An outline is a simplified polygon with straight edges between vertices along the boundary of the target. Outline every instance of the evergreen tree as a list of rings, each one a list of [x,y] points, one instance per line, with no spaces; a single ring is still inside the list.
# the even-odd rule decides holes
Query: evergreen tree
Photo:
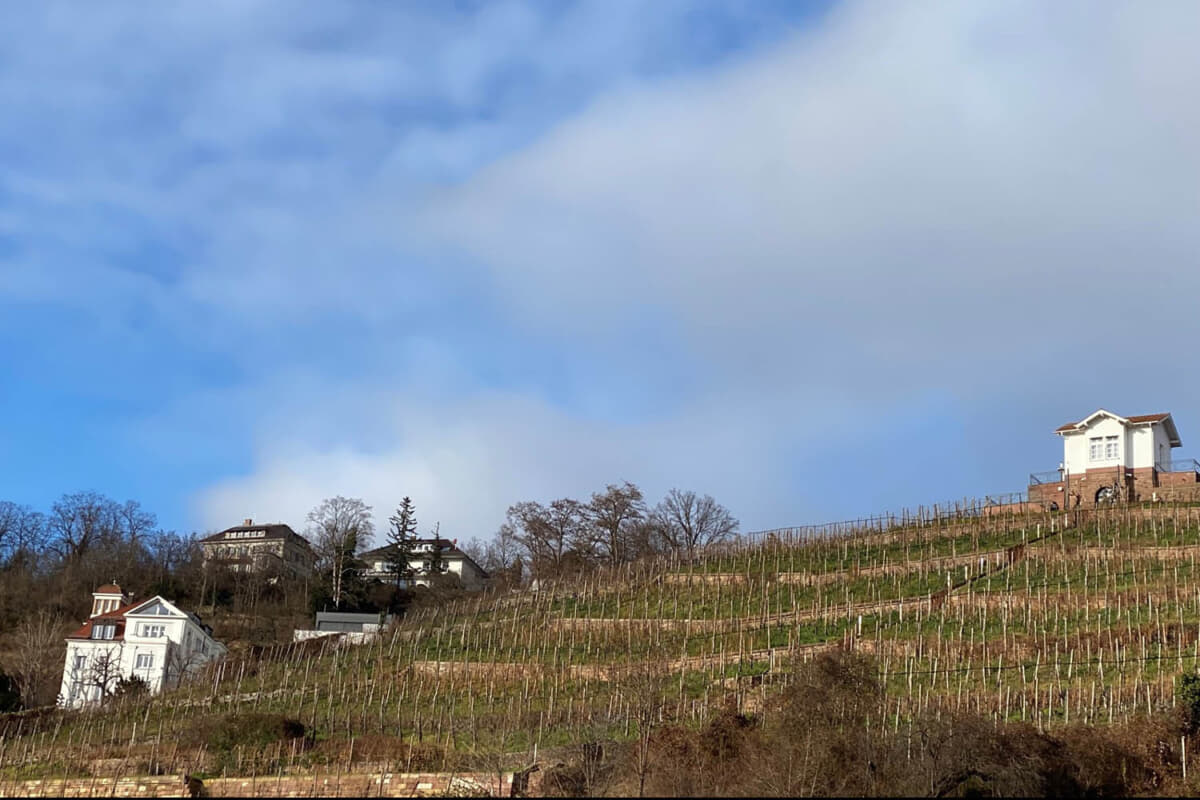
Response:
[[[396,584],[399,589],[413,574],[410,563],[414,553],[417,536],[417,524],[414,505],[411,499],[406,496],[402,500],[395,514],[389,518],[391,527],[388,533],[388,564],[395,576]]]
[[[426,571],[427,576],[435,576],[443,574],[448,571],[448,563],[445,559],[444,554],[448,549],[447,542],[440,537],[440,521],[435,527],[432,537],[432,543],[428,562],[429,566]]]

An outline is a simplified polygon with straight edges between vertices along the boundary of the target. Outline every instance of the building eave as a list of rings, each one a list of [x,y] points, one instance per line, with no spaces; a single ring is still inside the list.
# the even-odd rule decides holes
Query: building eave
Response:
[[[1167,433],[1172,448],[1181,446],[1181,442],[1176,426],[1170,413],[1166,412],[1128,417],[1124,417],[1104,409],[1099,409],[1078,422],[1064,424],[1056,429],[1055,433],[1061,436],[1075,435],[1085,432],[1096,418],[1101,416],[1113,419],[1128,427],[1152,426],[1162,424]]]

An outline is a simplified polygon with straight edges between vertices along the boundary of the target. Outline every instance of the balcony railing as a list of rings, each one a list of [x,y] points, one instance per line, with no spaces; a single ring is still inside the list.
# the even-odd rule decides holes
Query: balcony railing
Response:
[[[1029,477],[1029,485],[1031,486],[1058,482],[1063,479],[1063,474],[1061,470],[1054,470],[1050,471],[1035,473],[1031,473]]]
[[[1155,467],[1158,472],[1171,473],[1194,472],[1200,475],[1200,463],[1195,459],[1178,459],[1159,463]]]

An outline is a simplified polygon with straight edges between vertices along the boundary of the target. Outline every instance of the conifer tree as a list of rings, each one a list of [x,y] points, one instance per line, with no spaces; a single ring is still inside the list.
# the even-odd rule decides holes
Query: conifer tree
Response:
[[[417,535],[417,523],[414,505],[411,499],[405,495],[394,514],[389,519],[391,527],[388,533],[388,564],[395,577],[397,588],[402,587],[405,582],[412,577],[411,560],[414,554]]]

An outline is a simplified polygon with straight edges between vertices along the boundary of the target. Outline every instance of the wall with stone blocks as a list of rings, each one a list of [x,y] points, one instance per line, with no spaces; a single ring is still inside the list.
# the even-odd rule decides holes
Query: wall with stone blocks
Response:
[[[340,773],[335,771],[320,773],[198,779],[179,776],[104,778],[77,778],[12,781],[0,781],[0,797],[57,797],[80,798],[103,797],[130,798],[237,797],[320,797],[513,796],[514,773],[495,774],[401,773]],[[536,772],[526,778],[523,794],[536,795],[540,790],[540,774]]]

